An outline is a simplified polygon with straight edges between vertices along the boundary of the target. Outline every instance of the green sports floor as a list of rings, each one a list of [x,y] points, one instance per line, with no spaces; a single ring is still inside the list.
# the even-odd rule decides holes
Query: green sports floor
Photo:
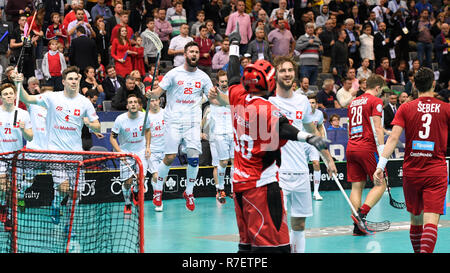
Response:
[[[164,212],[155,212],[152,201],[145,201],[145,253],[233,253],[237,252],[238,232],[235,217],[233,200],[228,197],[225,205],[219,205],[214,197],[204,197],[195,199],[196,208],[192,213],[185,208],[185,199],[164,200]],[[396,209],[390,206],[388,193],[386,192],[380,201],[370,212],[367,219],[373,221],[389,220],[392,224],[389,230],[370,236],[352,236],[353,223],[350,217],[350,209],[340,191],[321,191],[323,201],[313,201],[313,211],[314,215],[306,220],[306,253],[413,253],[409,237],[409,213],[405,210]],[[450,253],[450,215],[442,215],[438,231],[438,238],[434,253]],[[394,187],[391,192],[395,200],[404,201],[402,187]],[[447,211],[450,203],[447,196]],[[363,194],[367,194],[367,188]],[[346,190],[348,196],[350,191]]]

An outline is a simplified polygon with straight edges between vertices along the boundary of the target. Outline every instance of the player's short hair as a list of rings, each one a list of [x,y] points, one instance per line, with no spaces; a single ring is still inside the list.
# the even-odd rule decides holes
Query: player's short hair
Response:
[[[203,29],[207,29],[206,24],[203,24],[199,26],[199,31],[201,31]]]
[[[138,98],[136,94],[129,94],[127,97],[127,102],[128,100],[128,99],[133,97]]]
[[[433,72],[430,68],[426,67],[421,67],[414,75],[414,84],[418,92],[421,93],[426,92],[431,90],[433,86],[434,78],[435,77]]]
[[[199,48],[200,48],[198,44],[199,43],[194,42],[196,41],[193,41],[189,42],[185,45],[184,50],[185,54],[187,52],[188,48],[193,47],[191,46],[195,46]]]
[[[63,71],[62,75],[62,79],[65,80],[68,74],[73,72],[78,74],[80,73],[80,69],[76,66],[70,66],[68,67]]]
[[[220,77],[224,76],[227,76],[227,72],[224,70],[219,70],[216,75],[217,79],[217,81]]]
[[[367,86],[366,88],[370,90],[376,88],[377,86],[382,87],[385,85],[385,81],[384,80],[381,76],[376,74],[372,74],[368,79],[367,77]]]
[[[12,88],[14,91],[14,93],[16,93],[16,89],[14,85],[10,83],[5,83],[1,85],[0,86],[0,96],[3,91],[4,90],[8,88]]]
[[[317,103],[317,96],[315,94],[311,94],[307,96],[309,100],[312,99],[314,99]]]
[[[297,78],[298,65],[291,57],[285,56],[278,56],[280,57],[276,57],[274,61],[274,67],[276,71],[278,70],[278,66],[286,62],[290,62],[293,66],[295,73],[295,78]]]
[[[146,20],[146,25],[150,22],[154,22],[154,18],[152,17],[148,17]]]

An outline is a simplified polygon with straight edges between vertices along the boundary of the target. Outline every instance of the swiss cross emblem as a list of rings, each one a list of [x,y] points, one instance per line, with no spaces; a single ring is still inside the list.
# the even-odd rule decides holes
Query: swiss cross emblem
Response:
[[[195,82],[195,88],[201,88],[201,82]]]
[[[76,116],[80,116],[80,110],[79,109],[75,109],[74,111],[74,115]]]
[[[302,111],[296,111],[296,119],[302,119]]]
[[[143,126],[140,126],[139,129],[139,131],[142,131]]]

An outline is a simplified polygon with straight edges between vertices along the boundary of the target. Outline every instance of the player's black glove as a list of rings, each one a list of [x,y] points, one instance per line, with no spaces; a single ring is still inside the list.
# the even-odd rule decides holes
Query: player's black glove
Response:
[[[318,136],[312,135],[306,138],[306,142],[318,149],[319,151],[327,148],[329,143],[331,143],[331,141],[327,139]]]
[[[239,30],[239,24],[240,23],[236,22],[236,27],[234,31],[230,33],[230,35],[228,36],[230,43],[230,44],[234,44],[239,45],[241,41],[241,38]]]

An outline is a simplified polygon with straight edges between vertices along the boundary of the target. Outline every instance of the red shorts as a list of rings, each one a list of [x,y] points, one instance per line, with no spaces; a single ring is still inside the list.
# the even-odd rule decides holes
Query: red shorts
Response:
[[[431,213],[443,214],[444,210],[447,188],[448,182],[446,176],[440,177],[409,177],[403,176],[403,188],[407,210],[414,215],[420,215],[422,212]]]
[[[277,182],[260,187],[256,187],[240,193],[235,193],[234,199],[236,216],[240,239],[239,248],[239,252],[290,252],[290,241],[287,223],[287,216],[284,207],[283,194]]]
[[[358,182],[367,181],[368,178],[371,181],[377,165],[376,152],[369,152],[362,150],[364,151],[347,151],[346,155],[347,161],[347,182]]]

